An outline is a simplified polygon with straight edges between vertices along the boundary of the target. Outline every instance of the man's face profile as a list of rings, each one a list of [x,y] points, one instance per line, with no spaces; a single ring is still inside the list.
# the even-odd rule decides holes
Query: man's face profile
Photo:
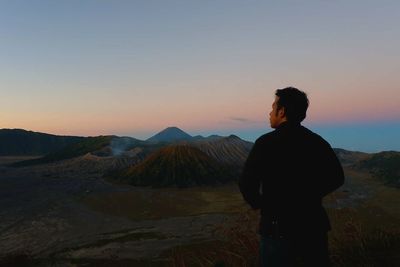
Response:
[[[279,97],[277,96],[276,95],[275,100],[272,105],[272,109],[270,113],[269,114],[270,127],[273,128],[277,128],[282,122],[286,121],[286,118],[284,113],[284,109],[283,107],[278,110],[277,103],[279,101]]]

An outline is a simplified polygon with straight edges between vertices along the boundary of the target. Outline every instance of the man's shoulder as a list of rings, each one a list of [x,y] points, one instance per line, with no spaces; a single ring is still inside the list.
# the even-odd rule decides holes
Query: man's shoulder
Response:
[[[255,142],[256,143],[263,143],[268,142],[274,139],[275,137],[276,139],[276,131],[272,131],[267,133],[266,133],[260,136]]]
[[[312,139],[316,142],[320,143],[322,145],[329,146],[330,148],[330,145],[327,140],[326,140],[321,136],[313,131],[303,126],[302,127],[303,131]]]
[[[274,130],[269,132],[268,132],[260,136],[256,141],[259,140],[264,140],[270,138],[274,136],[276,131]]]

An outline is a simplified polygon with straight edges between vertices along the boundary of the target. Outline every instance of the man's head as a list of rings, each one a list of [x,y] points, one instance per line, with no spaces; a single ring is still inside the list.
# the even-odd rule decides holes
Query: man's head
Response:
[[[275,100],[272,105],[272,110],[269,115],[270,115],[270,122],[271,128],[276,128],[282,123],[286,121],[293,123],[300,123],[304,120],[309,103],[306,93],[296,88],[292,87],[287,87],[283,89],[277,89],[275,93]]]

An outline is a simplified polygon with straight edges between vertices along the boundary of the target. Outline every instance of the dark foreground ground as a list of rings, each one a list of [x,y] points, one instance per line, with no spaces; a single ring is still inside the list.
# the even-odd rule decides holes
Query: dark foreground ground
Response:
[[[214,245],[226,238],[217,231],[222,226],[228,228],[235,223],[242,214],[248,211],[235,184],[216,187],[199,187],[187,189],[155,189],[116,185],[105,182],[97,172],[70,171],[58,165],[17,168],[6,167],[4,164],[21,159],[9,158],[1,158],[0,163],[0,244],[0,265],[7,266],[169,266],[176,265],[176,248],[195,251],[201,246]],[[340,254],[340,243],[345,237],[341,235],[348,230],[343,218],[361,221],[363,230],[369,228],[373,229],[376,225],[393,233],[397,231],[400,220],[400,197],[398,189],[390,188],[379,184],[369,175],[346,169],[346,184],[335,194],[326,199],[325,205],[328,209],[336,230],[330,235],[335,241],[333,249]],[[181,266],[192,266],[182,258]],[[204,263],[199,266],[213,266]]]
[[[174,189],[155,189],[116,185],[106,182],[96,173],[56,173],[52,167],[7,168],[4,164],[13,160],[3,157],[0,168],[0,257],[37,259],[51,259],[51,265],[68,266],[72,262],[78,266],[98,260],[115,260],[130,261],[133,265],[136,261],[140,267],[145,262],[164,262],[168,260],[167,252],[177,246],[205,242],[215,239],[214,233],[215,227],[232,219],[243,206],[235,185],[229,185],[217,188],[211,187],[192,188],[184,190]]]

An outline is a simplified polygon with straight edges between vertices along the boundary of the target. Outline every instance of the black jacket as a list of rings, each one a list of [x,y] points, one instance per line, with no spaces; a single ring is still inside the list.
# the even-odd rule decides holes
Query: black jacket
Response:
[[[299,124],[293,124],[285,122],[275,130],[260,137],[256,141],[248,157],[239,181],[239,188],[245,200],[252,208],[261,210],[260,234],[273,234],[279,227],[279,235],[289,235],[308,232],[321,233],[331,229],[328,217],[322,205],[322,198],[340,187],[344,182],[344,176],[342,167],[329,143],[321,137]]]

